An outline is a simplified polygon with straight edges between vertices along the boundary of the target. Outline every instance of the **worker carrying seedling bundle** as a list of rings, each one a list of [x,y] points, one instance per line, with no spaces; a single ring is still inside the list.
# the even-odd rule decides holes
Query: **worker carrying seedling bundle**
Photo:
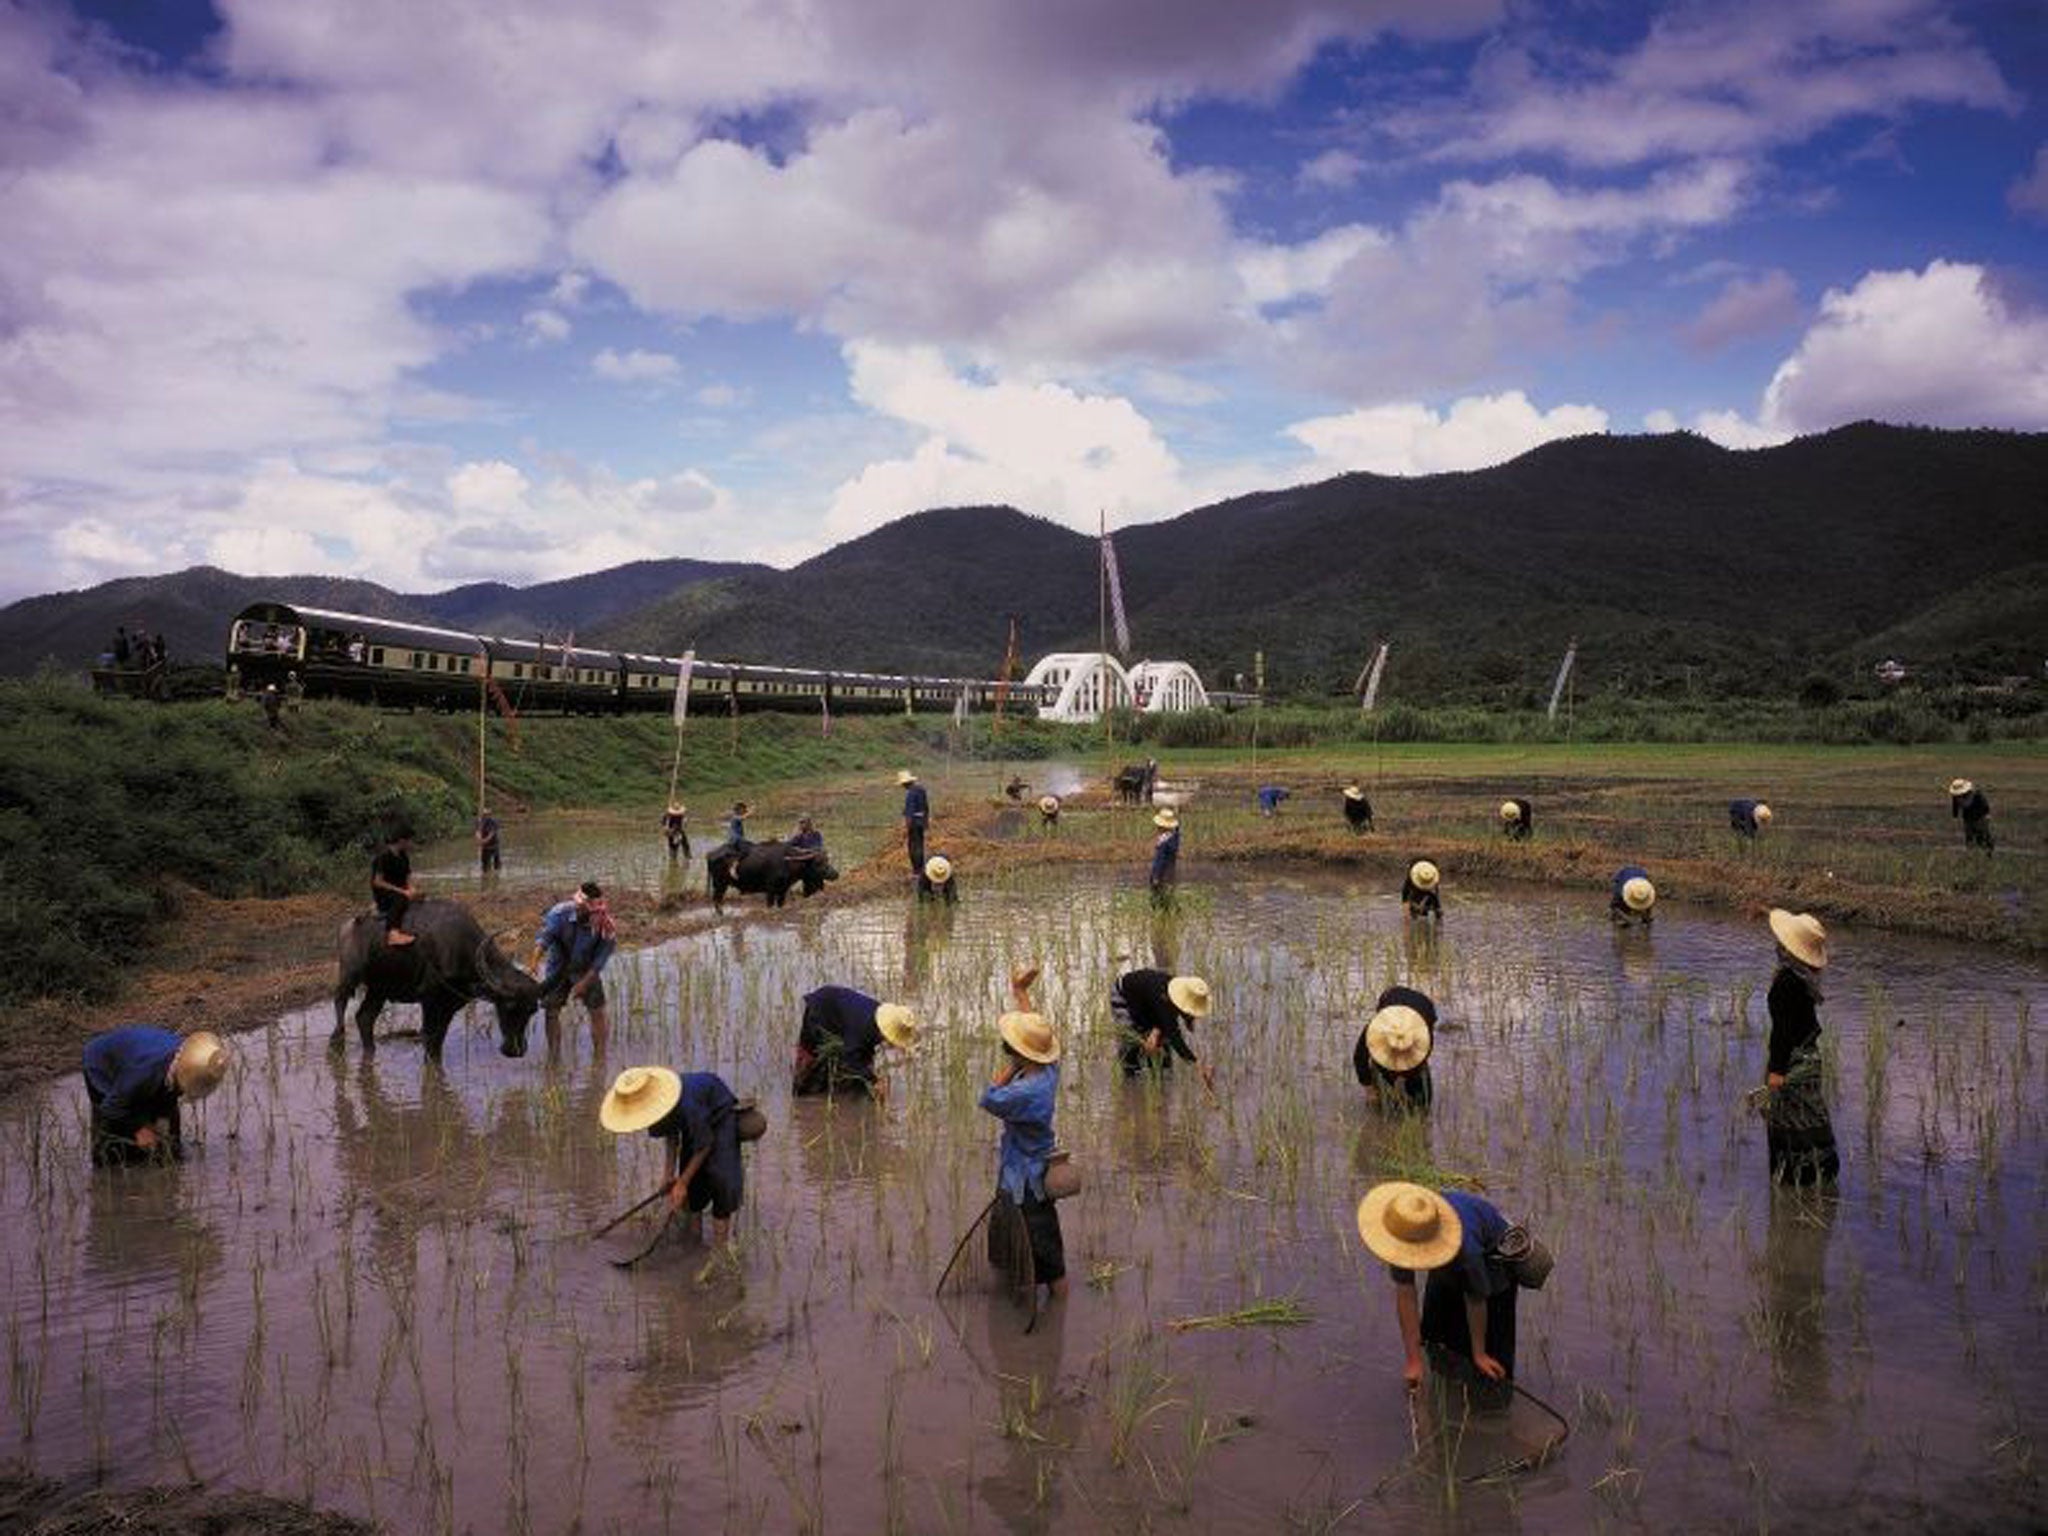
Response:
[[[1411,1390],[1421,1386],[1425,1354],[1438,1375],[1465,1385],[1481,1408],[1506,1408],[1511,1400],[1516,1348],[1516,1291],[1522,1286],[1539,1289],[1549,1271],[1549,1253],[1482,1195],[1455,1189],[1433,1191],[1414,1183],[1390,1182],[1375,1186],[1357,1206],[1357,1226],[1366,1248],[1389,1265],[1404,1356],[1403,1378]],[[1415,1272],[1428,1276],[1419,1307],[1415,1292]]]
[[[1374,816],[1371,804],[1360,784],[1354,781],[1346,785],[1342,792],[1342,810],[1347,826],[1355,835],[1362,835],[1373,830]]]
[[[829,984],[806,994],[795,1054],[792,1090],[798,1096],[824,1094],[885,1095],[885,1081],[875,1061],[883,1044],[908,1053],[916,1048],[917,1028],[912,1010],[898,1003],[884,1003],[852,988]]]
[[[1360,1033],[1353,1054],[1354,1075],[1379,1109],[1428,1110],[1434,1096],[1429,1064],[1438,1014],[1432,998],[1414,988],[1396,986],[1385,989],[1377,999],[1374,1013]]]
[[[731,1220],[744,1199],[744,1170],[739,1147],[765,1134],[766,1120],[758,1110],[738,1099],[723,1079],[714,1073],[680,1074],[660,1066],[629,1067],[619,1074],[600,1105],[600,1124],[619,1136],[643,1130],[666,1143],[665,1176],[670,1220],[686,1210],[697,1237],[703,1237],[703,1214],[708,1208],[713,1219],[713,1244],[721,1247],[729,1241]]]
[[[1009,1229],[1019,1217],[1028,1240],[1033,1285],[1046,1285],[1054,1300],[1067,1295],[1063,1240],[1053,1193],[1046,1185],[1048,1166],[1055,1148],[1054,1122],[1059,1084],[1060,1039],[1050,1023],[1032,1007],[1028,989],[1039,975],[1036,966],[1014,972],[1011,981],[1013,1007],[997,1020],[1003,1058],[979,1098],[980,1107],[1003,1123],[999,1152],[999,1186],[992,1221],[997,1232]]]
[[[1408,919],[1440,919],[1442,908],[1439,892],[1440,873],[1436,865],[1428,860],[1416,860],[1411,864],[1405,877],[1400,897]]]
[[[1771,808],[1763,802],[1747,798],[1732,800],[1729,805],[1729,820],[1731,829],[1738,835],[1753,842],[1761,829],[1768,826],[1773,818]]]
[[[1982,847],[1988,854],[1994,846],[1990,823],[1990,807],[1987,797],[1967,778],[1957,777],[1948,786],[1951,803],[1952,817],[1962,819],[1966,847]]]
[[[1209,1015],[1212,1005],[1211,989],[1204,978],[1147,968],[1124,973],[1112,986],[1111,1019],[1117,1031],[1120,1063],[1126,1077],[1146,1071],[1169,1072],[1175,1055],[1196,1066],[1206,1091],[1214,1093],[1214,1066],[1198,1060],[1182,1030]]]
[[[156,1026],[130,1025],[94,1036],[83,1049],[83,1076],[90,1109],[90,1155],[94,1165],[111,1166],[183,1158],[181,1101],[198,1101],[213,1092],[224,1078],[231,1059],[227,1048],[213,1032],[199,1031],[185,1037]]]
[[[1645,869],[1632,865],[1617,870],[1611,881],[1609,916],[1615,924],[1623,926],[1638,924],[1646,927],[1652,924],[1657,893]]]
[[[951,860],[943,854],[935,854],[926,860],[918,875],[917,892],[919,900],[935,900],[954,905],[958,899],[955,869]]]
[[[1533,831],[1533,807],[1527,799],[1515,798],[1501,802],[1499,813],[1503,835],[1511,840],[1524,841],[1529,839]]]

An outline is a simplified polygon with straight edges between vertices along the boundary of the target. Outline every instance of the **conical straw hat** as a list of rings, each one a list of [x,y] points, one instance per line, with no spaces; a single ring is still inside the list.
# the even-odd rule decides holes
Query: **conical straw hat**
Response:
[[[1462,1224],[1454,1207],[1438,1193],[1416,1184],[1396,1181],[1377,1185],[1361,1200],[1356,1217],[1361,1238],[1373,1255],[1398,1268],[1426,1270],[1440,1268],[1456,1256],[1462,1243]]]
[[[1426,1020],[1413,1008],[1397,1004],[1379,1010],[1373,1015],[1366,1028],[1367,1052],[1375,1063],[1390,1072],[1407,1072],[1423,1064],[1429,1057],[1432,1047],[1432,1035]]]
[[[647,1129],[662,1119],[680,1102],[682,1083],[678,1074],[662,1066],[628,1067],[618,1075],[601,1104],[600,1123],[606,1130],[620,1134]]]
[[[876,1023],[878,1030],[891,1045],[907,1051],[916,1046],[918,1030],[912,1010],[906,1006],[894,1003],[883,1003],[876,1010]]]
[[[1640,913],[1648,911],[1655,904],[1656,892],[1651,881],[1647,877],[1635,876],[1623,884],[1622,901],[1629,910]]]
[[[1520,809],[1516,802],[1511,800],[1502,802],[1499,808],[1500,819],[1505,822],[1514,822],[1520,818]]]
[[[223,1079],[230,1062],[230,1053],[218,1036],[210,1031],[197,1031],[183,1040],[174,1057],[170,1072],[181,1096],[191,1100],[202,1099],[214,1091]]]
[[[952,866],[950,860],[942,855],[934,855],[928,859],[924,867],[925,878],[933,885],[944,885],[952,876]]]
[[[1057,1061],[1061,1053],[1061,1046],[1057,1035],[1043,1015],[1033,1012],[1009,1011],[999,1017],[998,1028],[1002,1038],[1020,1055],[1033,1062],[1047,1064]]]
[[[1435,890],[1439,882],[1440,876],[1437,866],[1427,860],[1418,860],[1411,866],[1408,876],[1409,881],[1418,888],[1425,891]]]
[[[1769,926],[1777,942],[1797,959],[1816,970],[1825,968],[1828,962],[1826,929],[1819,919],[1804,913],[1793,913],[1783,909],[1771,909],[1768,918]]]

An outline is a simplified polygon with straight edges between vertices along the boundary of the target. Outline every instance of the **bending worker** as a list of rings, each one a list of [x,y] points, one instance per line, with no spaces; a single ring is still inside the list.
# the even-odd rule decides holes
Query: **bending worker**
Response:
[[[83,1055],[83,1075],[90,1108],[90,1155],[95,1165],[110,1166],[183,1156],[180,1101],[202,1099],[219,1087],[229,1064],[229,1051],[214,1033],[200,1030],[187,1037],[153,1026],[130,1025],[97,1035],[87,1042]]]
[[[1371,1100],[1380,1108],[1427,1110],[1433,1101],[1433,1084],[1428,1064],[1438,1015],[1432,999],[1416,989],[1396,985],[1383,990],[1375,1004],[1375,1011],[1361,1032],[1353,1052],[1354,1073]]]
[[[1503,835],[1512,840],[1527,840],[1533,833],[1533,807],[1527,799],[1517,798],[1503,801],[1499,809]]]
[[[586,881],[566,900],[547,909],[527,968],[540,975],[548,1056],[554,1057],[559,1049],[558,1028],[562,1009],[571,1001],[582,1001],[590,1016],[593,1057],[602,1058],[608,1041],[607,998],[601,974],[616,948],[616,926],[600,885]]]
[[[1395,1311],[1404,1348],[1403,1378],[1412,1390],[1422,1383],[1424,1351],[1440,1374],[1478,1388],[1475,1397],[1481,1407],[1505,1407],[1510,1400],[1515,1356],[1515,1276],[1497,1250],[1510,1225],[1495,1205],[1477,1194],[1455,1189],[1436,1191],[1403,1181],[1374,1186],[1358,1206],[1357,1225],[1367,1249],[1387,1263],[1395,1292]],[[1417,1270],[1427,1273],[1424,1294],[1418,1309],[1414,1277]]]
[[[1110,1001],[1112,1019],[1119,1042],[1119,1057],[1124,1074],[1131,1077],[1149,1068],[1163,1073],[1171,1070],[1174,1055],[1196,1066],[1205,1088],[1214,1094],[1214,1070],[1210,1064],[1198,1061],[1182,1030],[1210,1013],[1213,1001],[1208,983],[1199,976],[1177,976],[1163,970],[1146,968],[1125,973],[1114,982]]]
[[[912,1010],[897,1003],[883,1003],[848,986],[826,985],[806,994],[794,1062],[792,1092],[797,1095],[847,1093],[883,1095],[886,1087],[874,1060],[883,1043],[909,1053],[915,1046],[917,1030]]]
[[[665,1171],[671,1215],[688,1210],[696,1236],[703,1237],[703,1213],[708,1207],[713,1219],[713,1244],[722,1247],[729,1241],[731,1220],[744,1200],[744,1170],[739,1147],[765,1133],[766,1121],[759,1111],[738,1100],[722,1078],[712,1073],[679,1074],[663,1067],[633,1067],[621,1072],[600,1106],[600,1123],[616,1135],[645,1129],[649,1136],[666,1141]]]
[[[1653,921],[1653,910],[1657,897],[1655,888],[1643,867],[1631,865],[1618,870],[1612,878],[1609,913],[1612,921],[1621,925],[1637,923],[1648,927]]]
[[[1439,894],[1440,874],[1436,865],[1429,860],[1415,860],[1405,876],[1400,898],[1410,919],[1434,918],[1440,919],[1442,908]]]
[[[1352,781],[1343,788],[1343,816],[1352,833],[1361,835],[1373,830],[1374,816],[1371,804],[1360,784]]]
[[[944,854],[933,854],[919,870],[917,893],[920,900],[930,899],[952,904],[958,900],[956,880],[953,863]]]
[[[1259,787],[1256,796],[1260,814],[1266,817],[1274,816],[1283,802],[1290,797],[1290,791],[1284,787],[1276,784],[1267,784]]]
[[[1737,835],[1753,841],[1761,828],[1769,826],[1773,813],[1767,804],[1753,799],[1735,799],[1729,803],[1729,819],[1731,828]]]
[[[1950,782],[1948,788],[1951,799],[1952,816],[1962,819],[1966,847],[1980,846],[1988,852],[1994,847],[1989,821],[1990,809],[1987,797],[1969,779],[1958,777]]]

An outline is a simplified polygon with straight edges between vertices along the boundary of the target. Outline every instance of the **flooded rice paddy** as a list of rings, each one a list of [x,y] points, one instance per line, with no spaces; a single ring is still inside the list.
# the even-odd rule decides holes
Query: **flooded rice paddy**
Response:
[[[1542,889],[1450,890],[1441,938],[1409,938],[1387,891],[1345,880],[1190,871],[1178,915],[1158,919],[1127,882],[1092,872],[976,884],[958,910],[818,900],[617,960],[610,1059],[594,1063],[580,1019],[558,1064],[500,1058],[487,1014],[456,1025],[443,1074],[424,1069],[416,1039],[330,1058],[324,1004],[240,1040],[240,1068],[187,1128],[200,1144],[178,1169],[93,1174],[75,1078],[0,1109],[0,1268],[6,1275],[7,1404],[0,1453],[67,1482],[201,1479],[294,1495],[413,1531],[1346,1530],[2014,1529],[2048,1518],[2041,1466],[2048,1413],[2048,1046],[2042,969],[1964,947],[1838,931],[1823,1012],[1844,1175],[1839,1202],[1771,1196],[1762,1128],[1742,1102],[1762,1071],[1770,945],[1761,924],[1666,904],[1653,933],[1611,931],[1601,902]],[[1410,1417],[1387,1275],[1357,1241],[1354,1203],[1381,1176],[1473,1178],[1556,1251],[1549,1287],[1520,1300],[1520,1381],[1571,1420],[1570,1442],[1537,1471],[1489,1476],[1549,1430],[1525,1403],[1505,1422]],[[976,1109],[1008,965],[1042,960],[1041,1001],[1067,1037],[1058,1126],[1088,1182],[1062,1209],[1073,1292],[1030,1332],[1008,1298],[976,1290],[935,1300],[933,1282],[993,1186],[994,1124]],[[601,1131],[596,1109],[613,1071],[641,1061],[717,1071],[768,1110],[730,1260],[676,1238],[631,1272],[611,1267],[648,1229],[583,1235],[657,1185],[660,1145]],[[881,1105],[788,1100],[787,1068],[802,992],[834,980],[915,1005],[928,1037]],[[1186,1069],[1164,1084],[1121,1080],[1111,1051],[1106,988],[1117,970],[1141,963],[1205,974],[1220,1002],[1192,1038],[1219,1074],[1214,1104]],[[1442,1010],[1431,1119],[1393,1122],[1366,1109],[1349,1061],[1376,992],[1397,980],[1431,991]],[[1273,1299],[1299,1304],[1295,1326],[1174,1328]]]

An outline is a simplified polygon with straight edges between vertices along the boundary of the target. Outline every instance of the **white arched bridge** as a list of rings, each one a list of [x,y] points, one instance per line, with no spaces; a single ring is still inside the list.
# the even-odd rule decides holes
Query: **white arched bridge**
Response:
[[[1140,661],[1127,669],[1111,655],[1100,653],[1054,653],[1039,660],[1026,677],[1025,686],[1054,690],[1052,702],[1040,705],[1040,718],[1061,721],[1095,720],[1105,706],[1151,713],[1172,713],[1211,708],[1211,698],[1193,668],[1181,661]]]

